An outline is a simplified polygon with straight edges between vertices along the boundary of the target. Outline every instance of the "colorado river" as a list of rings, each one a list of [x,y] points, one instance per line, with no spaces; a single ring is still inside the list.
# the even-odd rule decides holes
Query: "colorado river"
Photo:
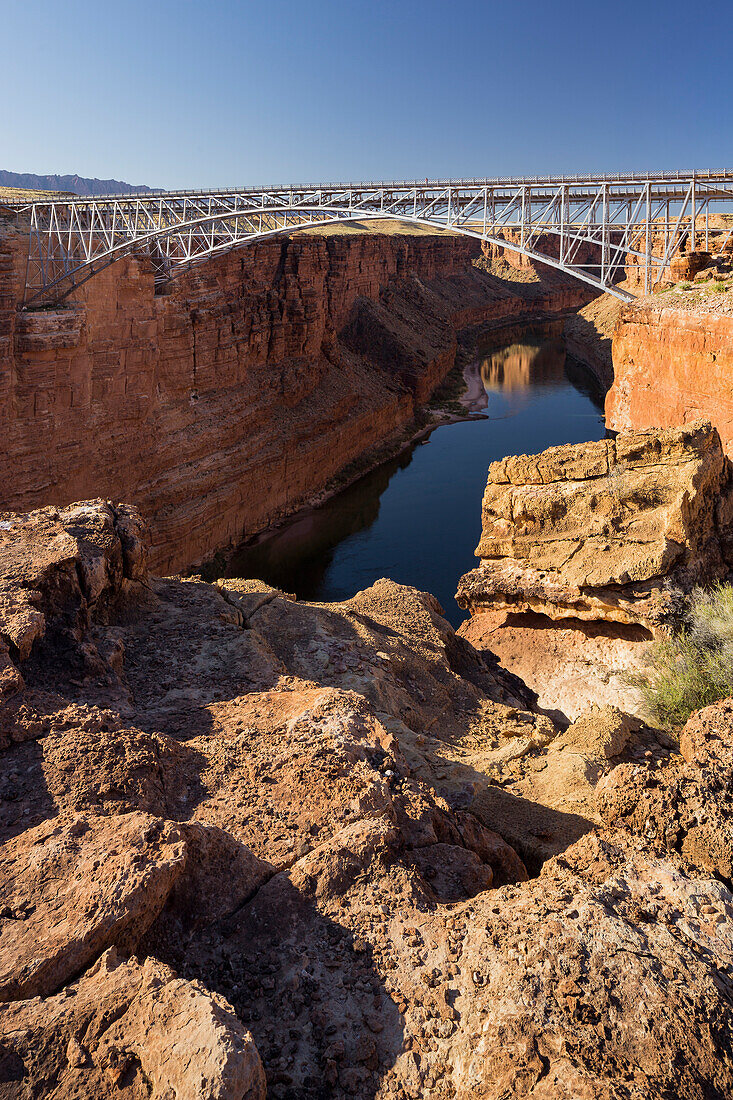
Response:
[[[603,400],[590,375],[566,355],[561,338],[524,331],[516,341],[481,346],[473,372],[486,396],[485,418],[444,425],[395,459],[379,467],[323,504],[237,551],[229,562],[226,575],[256,577],[307,600],[328,601],[347,599],[382,576],[432,592],[440,601],[449,620],[457,626],[464,616],[453,600],[458,578],[477,563],[473,553],[480,535],[482,498],[489,463],[510,454],[535,453],[553,445],[599,439],[604,436]]]

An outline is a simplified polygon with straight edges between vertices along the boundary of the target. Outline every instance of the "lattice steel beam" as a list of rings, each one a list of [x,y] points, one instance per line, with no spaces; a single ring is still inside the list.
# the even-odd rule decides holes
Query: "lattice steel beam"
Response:
[[[635,257],[644,274],[644,292],[649,291],[695,226],[695,220],[714,203],[733,209],[733,170],[727,171],[614,176],[309,185],[302,187],[167,192],[84,198],[69,198],[29,204],[14,203],[20,222],[28,227],[29,247],[24,308],[61,302],[85,281],[124,254],[147,251],[155,265],[157,278],[163,281],[209,257],[256,240],[312,226],[368,219],[385,218],[461,233],[520,253],[533,260],[559,269],[626,300],[632,296],[614,285],[627,256]],[[652,233],[664,234],[664,252],[654,254]],[[582,245],[592,245],[591,258],[578,262]],[[556,238],[557,248],[548,250],[548,240]]]

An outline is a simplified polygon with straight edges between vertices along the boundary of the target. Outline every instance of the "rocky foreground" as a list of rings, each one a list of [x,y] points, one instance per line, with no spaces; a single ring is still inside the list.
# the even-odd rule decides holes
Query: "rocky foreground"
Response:
[[[0,516],[0,884],[0,1098],[162,1100],[359,1097],[604,1098],[723,1098],[733,1094],[733,705],[724,702],[693,716],[678,742],[609,706],[593,709],[563,729],[534,707],[535,695],[493,658],[453,632],[433,597],[384,580],[340,605],[306,605],[254,581],[202,582],[148,575],[146,529],[135,509],[94,500],[66,508]]]

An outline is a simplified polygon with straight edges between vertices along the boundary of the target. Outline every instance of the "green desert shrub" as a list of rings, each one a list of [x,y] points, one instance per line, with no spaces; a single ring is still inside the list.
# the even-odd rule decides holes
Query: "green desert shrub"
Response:
[[[718,293],[722,293],[728,290],[728,284],[720,281],[712,282],[711,290]]]
[[[691,282],[680,282],[678,285],[678,289],[682,291],[688,291],[693,288]]]
[[[651,644],[646,656],[646,668],[632,676],[632,682],[641,692],[651,716],[665,727],[681,726],[693,712],[720,699],[733,695],[733,585],[718,585],[709,590],[696,589],[688,600],[680,626],[674,633]]]

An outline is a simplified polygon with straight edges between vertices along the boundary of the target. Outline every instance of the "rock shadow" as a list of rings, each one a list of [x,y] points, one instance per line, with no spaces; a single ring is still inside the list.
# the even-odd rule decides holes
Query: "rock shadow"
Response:
[[[614,378],[612,355],[612,336],[607,334],[579,312],[574,314],[565,321],[565,340],[568,352],[578,364],[591,374],[596,384],[589,389],[589,395],[599,406],[602,412],[605,394],[612,385]],[[570,376],[574,384],[582,383],[582,376]],[[613,303],[609,303],[608,313],[610,318],[615,307]],[[611,332],[614,326],[615,319],[610,319],[609,325]]]
[[[380,1082],[403,1051],[404,1021],[375,966],[370,947],[352,932],[324,916],[293,884],[283,888],[278,884],[245,918],[227,941],[228,948],[240,943],[246,948],[240,957],[232,950],[226,962],[234,978],[259,973],[243,998],[240,992],[234,993],[237,1012],[252,1031],[266,1069],[269,1096],[289,1100],[317,1100],[328,1097],[357,1097],[370,1100],[378,1093]]]
[[[484,825],[498,833],[519,854],[532,877],[539,875],[543,864],[549,859],[563,852],[583,836],[596,828],[595,823],[581,815],[551,808],[502,789],[498,786],[490,785],[478,794],[469,809]]]
[[[56,804],[48,788],[43,770],[43,751],[40,741],[28,741],[12,745],[2,753],[2,771],[0,777],[0,843],[4,843],[56,815],[58,811]]]
[[[382,1080],[404,1051],[405,1028],[402,1014],[388,992],[369,944],[346,926],[326,915],[308,884],[296,884],[284,870],[264,884],[250,902],[198,931],[185,945],[162,942],[151,936],[147,945],[186,978],[198,980],[227,999],[253,1036],[265,1069],[269,1100],[374,1100]],[[342,897],[343,910],[349,911],[349,897]]]

